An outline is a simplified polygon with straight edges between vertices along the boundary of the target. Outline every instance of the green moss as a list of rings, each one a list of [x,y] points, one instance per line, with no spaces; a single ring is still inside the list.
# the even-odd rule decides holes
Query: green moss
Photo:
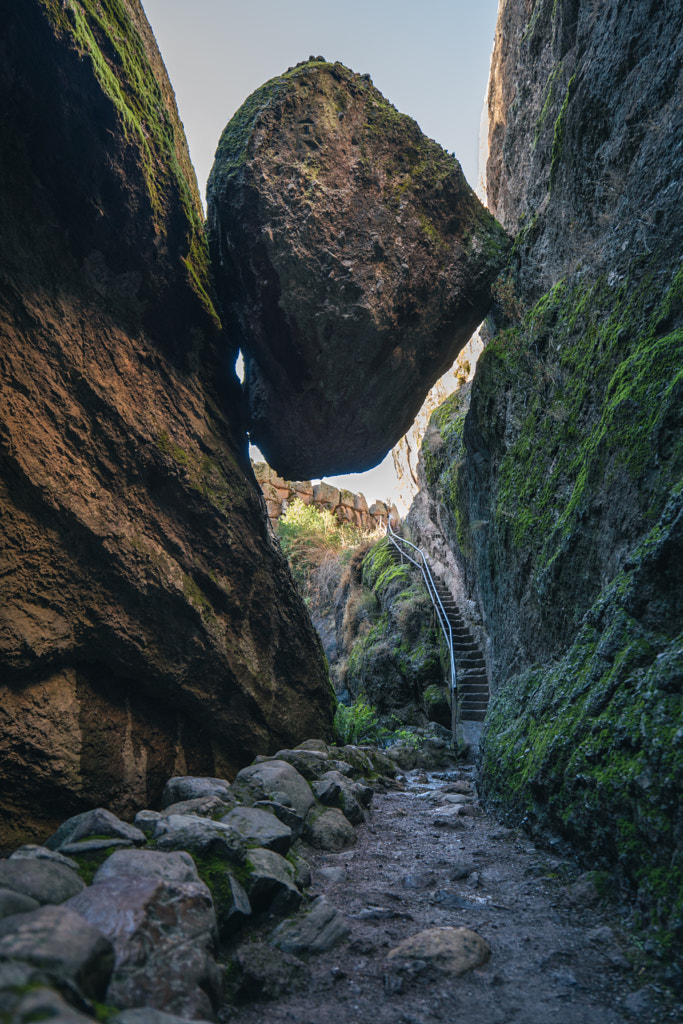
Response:
[[[102,850],[82,854],[72,853],[68,856],[78,864],[78,872],[86,885],[91,885],[95,874],[99,868],[119,847],[113,846]],[[110,838],[108,837],[88,837],[89,839],[96,838]]]
[[[231,874],[243,887],[247,888],[252,871],[248,861],[243,865],[239,865],[220,857],[207,854],[194,853],[193,857],[199,876],[211,891],[219,921],[233,907],[233,899],[229,876]]]
[[[553,667],[530,670],[513,678],[491,698],[483,752],[483,786],[487,801],[514,821],[524,820],[531,830],[561,832],[582,850],[588,862],[613,875],[617,869],[651,907],[650,923],[664,935],[683,936],[683,877],[675,855],[677,840],[674,829],[683,773],[683,709],[679,685],[671,681],[683,678],[683,634],[673,637],[647,629],[624,608],[624,595],[631,593],[629,583],[660,564],[676,519],[674,506],[631,556],[632,569],[622,572],[599,598],[565,655]]]
[[[555,181],[562,156],[566,114],[570,100],[573,94],[576,83],[576,73],[570,78],[562,105],[554,126],[554,133],[551,154],[551,165],[549,183],[549,188],[551,190]]]
[[[158,231],[163,235],[167,228],[169,194],[177,195],[187,220],[188,231],[183,259],[188,273],[188,282],[215,323],[219,323],[210,295],[208,252],[203,230],[203,218],[193,170],[181,136],[182,127],[178,119],[169,112],[167,102],[148,59],[143,41],[133,25],[123,0],[39,0],[58,33],[72,41],[81,59],[89,61],[100,87],[115,108],[126,140],[138,153]]]
[[[555,65],[548,78],[545,89],[545,96],[542,109],[536,124],[534,139],[534,146],[537,145],[543,126],[550,111],[554,97],[554,89],[555,83],[563,68],[563,60]]]

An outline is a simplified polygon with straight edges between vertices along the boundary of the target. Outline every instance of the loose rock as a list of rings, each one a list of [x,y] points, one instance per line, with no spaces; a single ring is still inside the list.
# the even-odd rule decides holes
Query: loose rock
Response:
[[[188,815],[173,815],[158,820],[154,834],[154,839],[158,848],[164,850],[187,850],[198,854],[218,856],[240,864],[244,863],[246,854],[246,845],[243,837],[235,828],[223,823]]]
[[[295,873],[294,868],[280,855],[269,850],[261,849],[252,849],[247,856],[247,865],[250,871],[246,884],[246,890],[251,904],[254,910],[269,909],[271,913],[285,915],[298,909],[302,897],[294,881]]]
[[[322,895],[316,899],[305,913],[293,919],[282,922],[270,936],[269,942],[285,952],[295,954],[324,952],[330,949],[348,937],[350,929],[345,917]]]
[[[250,845],[256,845],[284,855],[288,851],[293,839],[292,830],[274,815],[253,807],[236,807],[221,819],[222,823],[226,824],[238,830]]]
[[[459,976],[483,964],[489,959],[491,952],[489,945],[477,933],[465,928],[451,928],[446,927],[426,930],[406,939],[390,952],[387,958],[392,961],[409,960],[423,960],[445,974]]]
[[[161,800],[161,806],[165,809],[175,803],[215,796],[222,800],[231,801],[230,784],[227,780],[190,776],[182,776],[169,779],[164,787]]]
[[[84,883],[74,870],[60,863],[39,859],[19,859],[15,860],[0,861],[0,887],[5,888],[32,898],[39,904],[60,904],[79,893],[84,887]]]
[[[61,851],[64,846],[94,837],[110,837],[114,839],[126,840],[138,845],[146,842],[146,837],[139,829],[120,820],[109,811],[103,808],[97,808],[74,816],[66,820],[52,836],[44,842],[45,847],[50,850]]]
[[[252,804],[265,799],[278,797],[281,804],[281,794],[285,793],[297,814],[304,819],[315,803],[315,799],[308,783],[298,771],[286,761],[274,759],[255,764],[240,770],[232,786],[232,792],[241,801]]]
[[[354,844],[357,838],[355,831],[342,812],[335,808],[320,810],[314,810],[306,821],[304,832],[304,839],[312,846],[319,849],[333,851],[340,851]]]

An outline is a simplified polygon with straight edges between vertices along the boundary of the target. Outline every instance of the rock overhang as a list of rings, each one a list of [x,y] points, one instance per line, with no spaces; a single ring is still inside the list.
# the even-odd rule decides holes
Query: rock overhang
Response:
[[[490,288],[506,260],[510,242],[506,234],[473,194],[455,158],[425,136],[413,120],[397,111],[372,84],[371,78],[317,57],[266,83],[247,99],[223,132],[207,190],[209,243],[216,284],[228,329],[243,351],[250,434],[271,465],[287,478],[367,469],[376,464],[408,428],[430,387],[451,363],[491,307]]]

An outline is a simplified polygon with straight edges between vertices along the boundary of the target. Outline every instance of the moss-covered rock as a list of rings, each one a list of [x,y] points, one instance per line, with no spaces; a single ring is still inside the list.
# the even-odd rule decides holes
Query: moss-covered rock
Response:
[[[569,836],[587,865],[618,872],[638,891],[643,920],[658,923],[663,948],[680,949],[682,832],[680,800],[681,760],[681,499],[683,475],[683,211],[677,188],[683,174],[683,150],[669,142],[681,133],[680,72],[675,57],[683,36],[683,12],[672,7],[627,9],[610,1],[601,16],[571,0],[503,0],[490,87],[491,128],[487,183],[490,206],[508,229],[518,232],[509,266],[495,287],[497,333],[479,360],[466,417],[455,399],[435,416],[424,459],[425,473],[462,571],[468,597],[478,604],[488,638],[493,697],[483,742],[483,785],[488,801],[512,822]],[[634,110],[642,111],[637,133],[632,121]]]
[[[399,723],[421,724],[429,716],[424,706],[425,693],[432,695],[444,685],[440,646],[430,599],[418,576],[406,565],[397,564],[392,554],[393,546],[385,539],[377,543],[364,557],[362,568],[355,581],[349,576],[337,643],[346,653],[342,672],[345,685],[353,696],[362,692],[384,721],[391,723],[394,715]]]

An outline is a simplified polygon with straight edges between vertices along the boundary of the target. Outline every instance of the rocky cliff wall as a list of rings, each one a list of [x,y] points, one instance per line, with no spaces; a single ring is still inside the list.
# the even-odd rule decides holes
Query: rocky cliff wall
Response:
[[[3,521],[0,554],[0,731],[3,750],[0,842],[41,835],[67,814],[102,803],[123,814],[156,801],[166,777],[180,773],[227,774],[259,753],[327,732],[331,721],[330,690],[320,645],[283,558],[269,538],[261,497],[248,462],[240,415],[240,393],[213,305],[199,199],[170,84],[138,0],[68,3],[58,0],[1,3],[3,30],[0,45],[0,382],[0,515]]]
[[[516,238],[511,262],[497,284],[496,335],[479,360],[467,416],[457,401],[439,416],[439,444],[426,451],[425,472],[459,564],[464,591],[478,605],[487,636],[493,698],[484,739],[483,774],[486,799],[512,822],[568,836],[590,866],[619,867],[623,879],[637,892],[644,922],[653,919],[662,948],[680,951],[683,934],[683,815],[680,804],[682,755],[683,609],[680,568],[683,551],[683,116],[683,12],[676,2],[592,3],[574,0],[502,0],[497,31],[489,99],[490,127],[487,185],[490,209]]]
[[[270,523],[275,528],[291,502],[299,498],[305,505],[312,505],[321,510],[331,511],[340,524],[347,524],[361,530],[372,532],[385,525],[390,514],[398,518],[398,512],[394,505],[377,500],[369,506],[363,493],[355,493],[343,488],[338,488],[324,481],[314,484],[310,481],[290,481],[282,479],[267,463],[253,463],[253,470],[263,494]]]

